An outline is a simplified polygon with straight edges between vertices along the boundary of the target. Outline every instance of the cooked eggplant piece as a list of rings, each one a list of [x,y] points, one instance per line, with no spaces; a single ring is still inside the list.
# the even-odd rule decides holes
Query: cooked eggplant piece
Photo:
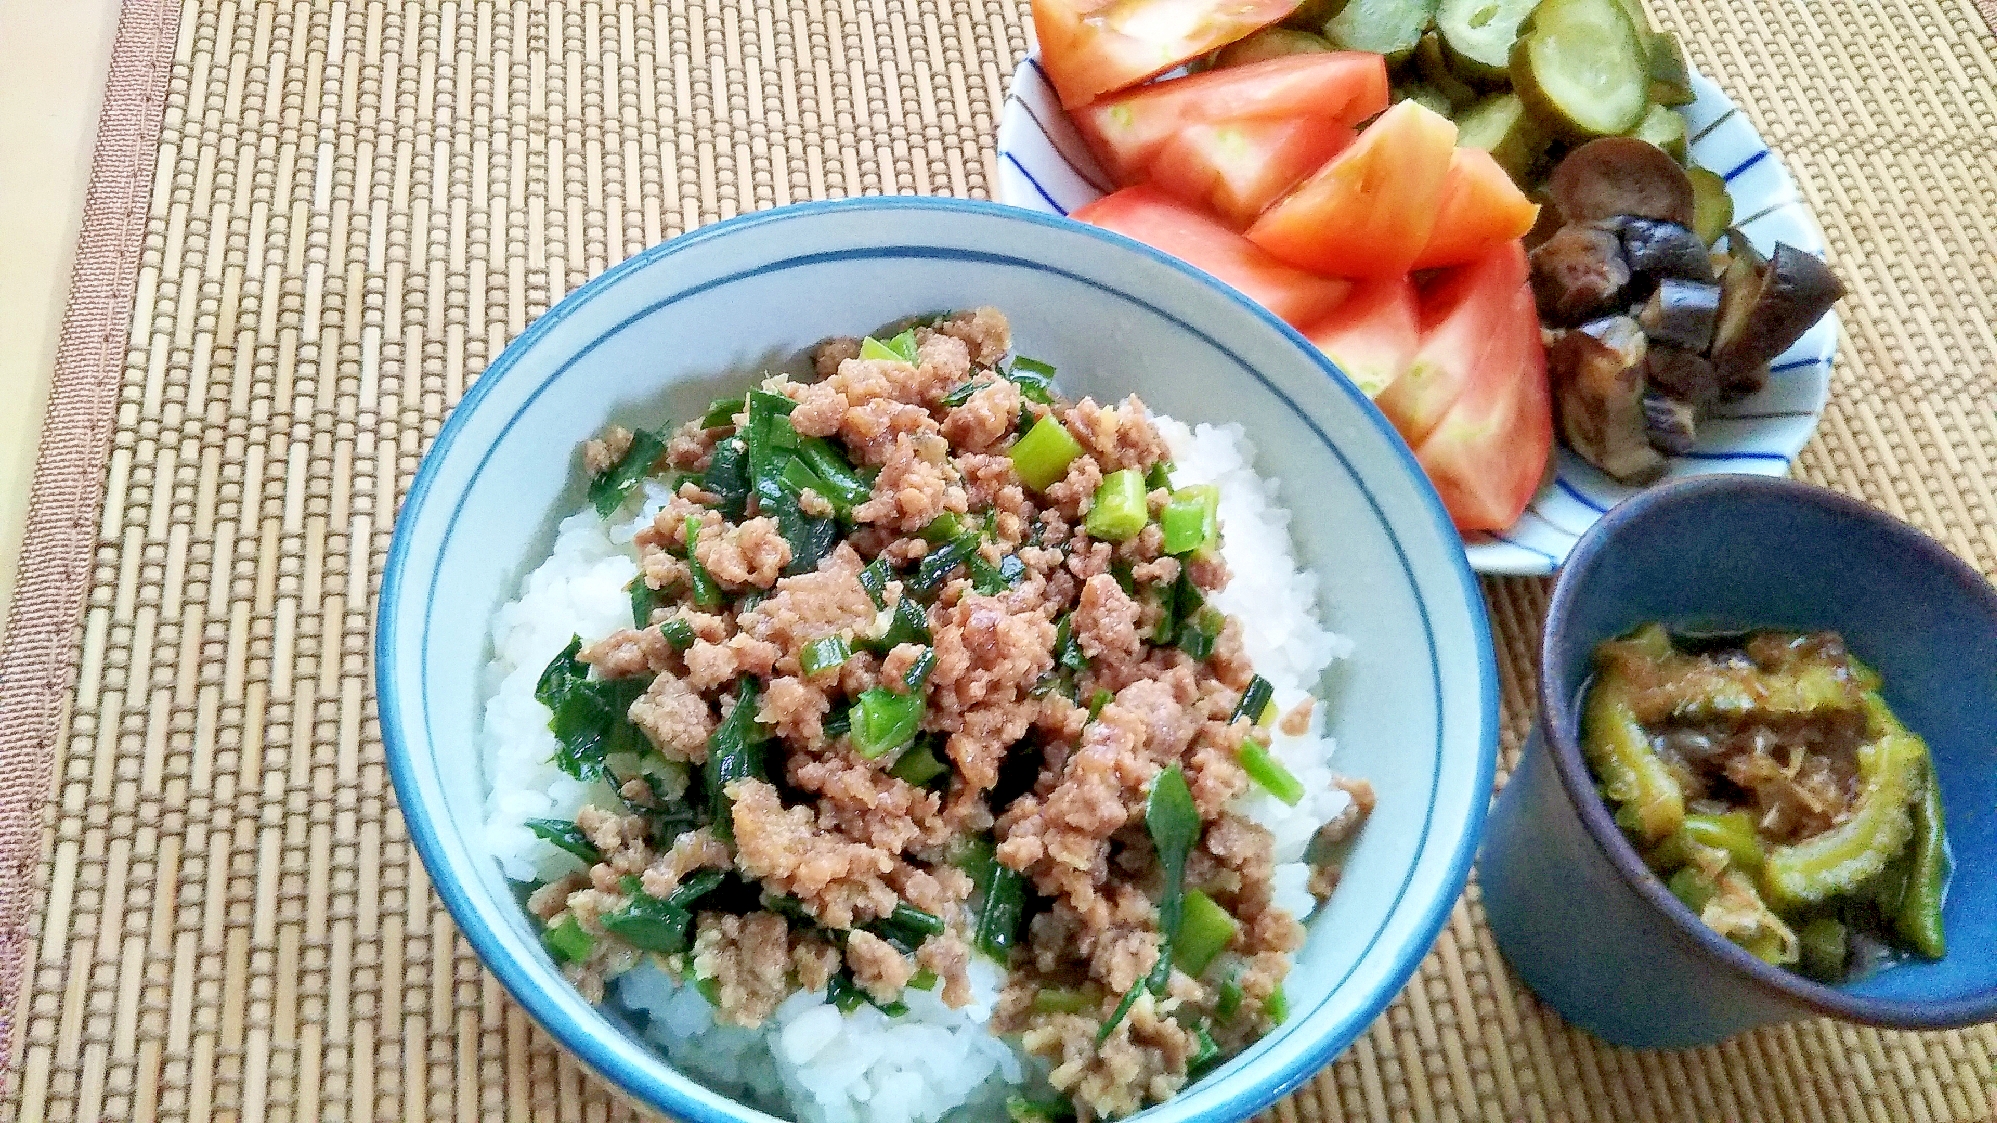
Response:
[[[1694,189],[1683,168],[1657,145],[1629,136],[1610,136],[1588,142],[1568,154],[1553,171],[1548,187],[1555,203],[1570,222],[1589,222],[1627,215],[1663,220],[1690,227],[1695,215]]]
[[[1653,448],[1667,455],[1680,455],[1692,449],[1696,435],[1697,409],[1689,403],[1653,390],[1644,392],[1642,403],[1647,438]]]
[[[1643,400],[1646,340],[1637,322],[1625,315],[1597,320],[1562,334],[1548,351],[1547,362],[1554,389],[1556,413],[1561,433],[1574,452],[1622,483],[1640,487],[1661,478],[1668,465],[1649,441]]]
[[[1690,351],[1653,341],[1647,350],[1645,362],[1645,378],[1650,388],[1686,402],[1696,409],[1713,403],[1723,396],[1723,382],[1711,361],[1701,352]]]
[[[1717,283],[1666,277],[1638,314],[1638,320],[1651,342],[1682,348],[1702,356],[1712,343],[1718,318],[1721,290]]]
[[[1613,221],[1622,238],[1624,255],[1633,273],[1657,280],[1672,278],[1710,282],[1714,277],[1707,247],[1690,228],[1676,223],[1633,215],[1620,217]]]
[[[1569,224],[1531,252],[1531,282],[1542,319],[1562,324],[1579,322],[1617,305],[1631,278],[1631,271],[1623,255],[1621,238],[1613,231],[1592,226]]]
[[[1842,284],[1823,261],[1786,243],[1778,243],[1772,256],[1764,262],[1751,252],[1741,252],[1746,240],[1735,235],[1733,259],[1724,280],[1720,321],[1712,347],[1713,359],[1730,388],[1754,380],[1755,372],[1795,344],[1845,292]]]

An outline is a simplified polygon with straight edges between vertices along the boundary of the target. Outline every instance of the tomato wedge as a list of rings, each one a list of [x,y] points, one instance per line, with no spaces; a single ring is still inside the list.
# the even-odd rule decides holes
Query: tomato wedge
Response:
[[[1375,398],[1377,403],[1412,447],[1419,447],[1480,371],[1486,353],[1495,347],[1519,292],[1527,288],[1528,264],[1522,245],[1515,241],[1506,243],[1472,263],[1454,269],[1433,282],[1422,299],[1422,341],[1406,371]]]
[[[1422,269],[1460,264],[1474,259],[1501,243],[1522,237],[1536,222],[1538,209],[1487,151],[1459,146],[1454,151],[1432,231],[1413,268]]]
[[[1210,209],[1238,229],[1249,225],[1271,202],[1354,140],[1352,128],[1332,120],[1304,118],[1189,126],[1161,148],[1151,167],[1151,181],[1183,201]]]
[[[1409,277],[1403,276],[1373,279],[1357,283],[1348,299],[1325,319],[1303,329],[1303,334],[1319,347],[1361,391],[1373,398],[1399,378],[1411,363],[1420,344],[1418,293]]]
[[[1404,101],[1386,111],[1349,146],[1287,196],[1268,209],[1246,233],[1249,238],[1281,260],[1299,267],[1338,276],[1373,277],[1407,273],[1429,238],[1454,148],[1456,125],[1412,101]]]
[[[1290,14],[1297,0],[1032,0],[1034,28],[1046,72],[1066,108],[1075,109],[1108,93],[1131,86],[1243,37]]]
[[[1498,344],[1488,352],[1466,390],[1417,450],[1417,457],[1437,489],[1456,526],[1463,531],[1499,531],[1515,523],[1543,482],[1553,441],[1550,394],[1536,310],[1529,289],[1515,294]]]
[[[1160,150],[1186,127],[1263,120],[1321,119],[1354,126],[1384,110],[1388,101],[1388,80],[1384,57],[1362,51],[1291,55],[1157,83],[1073,111],[1072,118],[1087,143],[1120,184],[1127,185],[1146,179]]]
[[[1126,235],[1198,267],[1229,284],[1293,325],[1321,320],[1345,299],[1352,285],[1343,279],[1320,277],[1286,266],[1213,218],[1175,200],[1152,186],[1125,188],[1077,210],[1071,217]]]

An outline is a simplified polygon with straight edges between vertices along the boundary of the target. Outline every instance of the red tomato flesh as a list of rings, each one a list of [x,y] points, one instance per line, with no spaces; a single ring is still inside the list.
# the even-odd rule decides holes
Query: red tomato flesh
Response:
[[[1146,179],[1161,149],[1189,126],[1311,118],[1354,126],[1387,108],[1388,82],[1384,57],[1362,51],[1292,55],[1160,82],[1073,111],[1073,120],[1092,150],[1123,186]]]
[[[1400,377],[1412,361],[1420,343],[1418,293],[1406,275],[1358,282],[1348,299],[1326,318],[1302,330],[1306,337],[1319,346],[1360,390],[1373,398]]]
[[[1071,217],[1126,235],[1200,268],[1229,284],[1292,325],[1320,321],[1344,300],[1352,285],[1345,280],[1317,276],[1282,264],[1213,218],[1175,200],[1152,186],[1125,188],[1076,211]]]
[[[1521,244],[1513,240],[1475,261],[1450,271],[1432,282],[1422,298],[1422,341],[1404,373],[1376,397],[1376,402],[1412,447],[1419,447],[1480,371],[1486,353],[1496,346],[1519,292],[1527,287],[1528,263]]]
[[[1514,297],[1501,333],[1501,344],[1489,349],[1467,389],[1417,450],[1417,458],[1430,477],[1459,531],[1499,531],[1515,523],[1543,482],[1553,441],[1550,394],[1536,308],[1529,289],[1521,289]]]
[[[1136,84],[1243,37],[1290,14],[1297,0],[1032,0],[1033,25],[1045,69],[1064,106],[1072,110],[1106,94]]]
[[[1420,270],[1469,262],[1502,243],[1523,237],[1534,225],[1539,210],[1489,154],[1481,149],[1459,147],[1454,150],[1432,231],[1413,267]]]
[[[1350,127],[1327,119],[1307,118],[1188,126],[1162,148],[1151,166],[1151,181],[1183,201],[1212,210],[1237,229],[1246,227],[1275,199],[1346,146],[1356,135]]]
[[[1456,125],[1412,101],[1404,101],[1386,111],[1349,146],[1283,199],[1271,206],[1246,233],[1249,238],[1280,259],[1298,267],[1337,276],[1374,277],[1407,273],[1429,238],[1454,149]]]

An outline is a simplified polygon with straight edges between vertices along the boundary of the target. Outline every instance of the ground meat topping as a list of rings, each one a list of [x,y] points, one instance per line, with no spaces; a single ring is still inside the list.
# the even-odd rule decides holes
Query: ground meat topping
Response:
[[[703,912],[697,918],[697,934],[693,951],[694,972],[700,978],[714,980],[717,1021],[754,1029],[771,1015],[788,992],[787,983],[792,960],[786,919],[768,911],[740,916]]]
[[[884,878],[894,867],[890,854],[875,847],[820,832],[811,808],[784,808],[769,783],[752,779],[732,783],[725,792],[731,800],[739,870],[799,899],[807,911],[828,928],[849,928],[857,921],[889,915],[897,897]]]
[[[633,701],[628,712],[628,719],[640,729],[667,760],[701,763],[706,760],[706,743],[714,728],[715,719],[710,705],[684,681],[669,673],[661,673],[653,680],[646,693]]]

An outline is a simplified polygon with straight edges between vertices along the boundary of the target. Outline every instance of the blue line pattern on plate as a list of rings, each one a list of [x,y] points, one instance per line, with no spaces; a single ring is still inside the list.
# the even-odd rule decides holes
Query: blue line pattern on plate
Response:
[[[1769,149],[1764,149],[1750,156],[1724,174],[1722,178],[1729,183],[1755,165],[1770,155]]]

